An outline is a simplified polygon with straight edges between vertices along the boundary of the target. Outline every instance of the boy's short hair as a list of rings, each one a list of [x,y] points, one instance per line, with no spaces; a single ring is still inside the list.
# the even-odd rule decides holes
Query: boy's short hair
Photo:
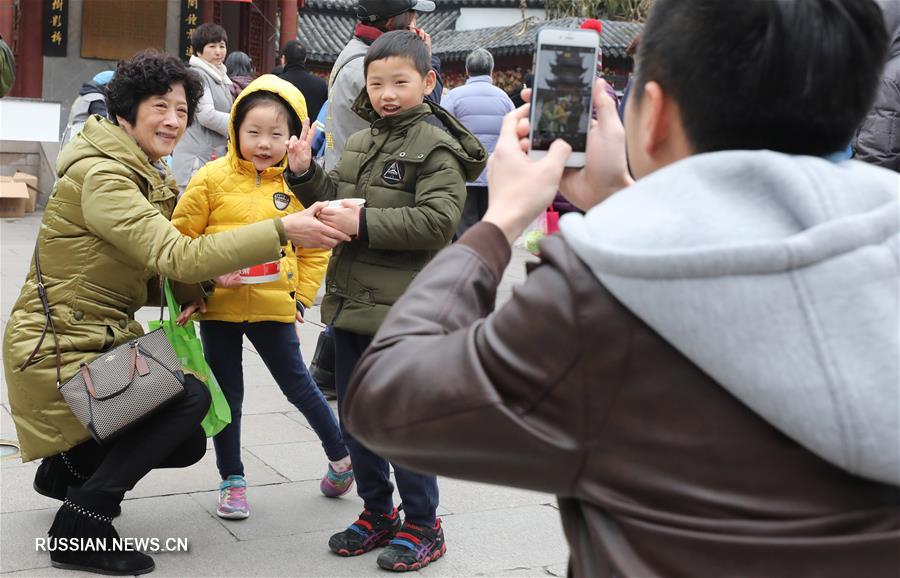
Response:
[[[117,124],[116,116],[121,117],[131,124],[135,124],[138,107],[147,97],[166,94],[174,83],[181,83],[184,87],[188,110],[187,122],[189,126],[193,121],[198,102],[204,91],[199,74],[188,67],[177,57],[150,49],[138,53],[128,60],[119,62],[113,77],[106,87],[106,101],[110,119]]]
[[[237,104],[234,111],[234,126],[235,138],[237,141],[237,150],[240,151],[240,127],[249,111],[263,104],[279,104],[287,115],[289,135],[284,139],[286,140],[293,135],[299,137],[302,130],[302,122],[291,105],[286,100],[276,93],[266,90],[257,90],[243,97]]]
[[[194,29],[191,38],[191,44],[193,51],[196,55],[200,55],[207,44],[223,41],[227,44],[227,34],[224,28],[218,24],[210,23],[205,23]]]
[[[385,33],[376,39],[369,48],[366,54],[364,62],[364,74],[367,78],[368,67],[371,62],[392,57],[399,57],[408,59],[423,78],[424,78],[431,69],[431,57],[429,49],[423,40],[414,31],[398,30]]]
[[[845,149],[873,101],[878,80],[887,52],[888,40],[881,12],[873,0],[776,0],[754,1],[711,0],[656,0],[645,26],[638,51],[633,104],[638,105],[647,81],[655,81],[677,102],[687,137],[697,153],[739,149],[767,149],[793,154],[824,155]]]

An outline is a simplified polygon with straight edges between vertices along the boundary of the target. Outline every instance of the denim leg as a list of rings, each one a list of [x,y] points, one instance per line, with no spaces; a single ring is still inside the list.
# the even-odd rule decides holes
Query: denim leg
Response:
[[[341,428],[353,465],[358,495],[363,499],[365,508],[371,511],[389,514],[393,509],[392,495],[394,487],[390,480],[389,464],[387,460],[370,451],[345,430],[341,417]],[[339,411],[339,416],[343,415],[339,409],[345,396],[351,373],[365,349],[371,341],[372,337],[358,334],[334,328],[335,350],[335,381]]]
[[[213,438],[219,474],[224,480],[230,475],[245,475],[240,455],[242,403],[244,394],[242,359],[243,324],[219,321],[200,321],[200,334],[205,357],[217,380],[230,407],[232,418],[231,423]]]
[[[413,523],[429,527],[433,526],[436,518],[436,511],[439,501],[439,494],[436,476],[422,474],[408,470],[393,463],[394,476],[401,499],[405,515],[405,519]]]
[[[245,323],[246,334],[254,346],[288,400],[301,411],[321,441],[324,451],[330,461],[338,461],[348,455],[338,423],[331,408],[312,378],[303,360],[297,335],[293,323],[285,323],[269,321]]]

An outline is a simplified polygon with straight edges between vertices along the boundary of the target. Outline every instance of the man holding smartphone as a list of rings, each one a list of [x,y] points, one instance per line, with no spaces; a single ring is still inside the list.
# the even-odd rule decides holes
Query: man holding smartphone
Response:
[[[873,0],[733,2],[729,0],[656,0],[643,32],[639,67],[622,126],[600,80],[592,97],[598,115],[588,134],[585,168],[563,172],[571,147],[558,139],[540,160],[529,159],[527,106],[508,115],[489,167],[489,212],[455,244],[438,255],[398,300],[358,366],[343,407],[349,430],[373,450],[420,471],[556,493],[571,552],[570,573],[575,576],[702,576],[829,577],[894,575],[900,564],[900,360],[898,239],[900,235],[900,178],[894,172],[853,161],[835,161],[871,105],[888,46],[883,17]],[[560,233],[541,242],[541,261],[504,305],[494,312],[494,297],[516,236],[551,200],[557,188],[588,214],[563,217]]]

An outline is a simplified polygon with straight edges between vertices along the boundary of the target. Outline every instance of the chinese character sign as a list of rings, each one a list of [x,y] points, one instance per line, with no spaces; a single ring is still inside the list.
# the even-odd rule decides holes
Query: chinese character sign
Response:
[[[183,60],[187,61],[193,53],[191,46],[191,40],[194,29],[200,24],[200,9],[198,0],[181,0],[179,52]]]
[[[43,55],[50,57],[65,57],[67,53],[68,25],[68,7],[70,0],[43,0]]]

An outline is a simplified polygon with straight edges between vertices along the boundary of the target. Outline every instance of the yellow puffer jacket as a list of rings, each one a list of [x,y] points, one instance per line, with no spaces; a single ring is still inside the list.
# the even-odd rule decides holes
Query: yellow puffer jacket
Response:
[[[303,206],[290,191],[283,178],[287,160],[258,173],[252,163],[241,158],[236,149],[235,109],[248,94],[262,90],[276,93],[289,103],[301,121],[308,117],[304,96],[294,85],[269,74],[260,77],[247,86],[234,102],[229,130],[231,144],[225,157],[208,163],[193,176],[173,215],[172,222],[183,233],[192,237],[233,229],[247,224],[283,216],[302,210]],[[218,287],[208,300],[206,313],[200,319],[235,322],[262,321],[293,322],[297,311],[296,302],[311,306],[323,278],[330,255],[330,250],[295,247],[290,242],[283,247],[284,256],[281,260],[281,276],[278,281],[232,288]]]

